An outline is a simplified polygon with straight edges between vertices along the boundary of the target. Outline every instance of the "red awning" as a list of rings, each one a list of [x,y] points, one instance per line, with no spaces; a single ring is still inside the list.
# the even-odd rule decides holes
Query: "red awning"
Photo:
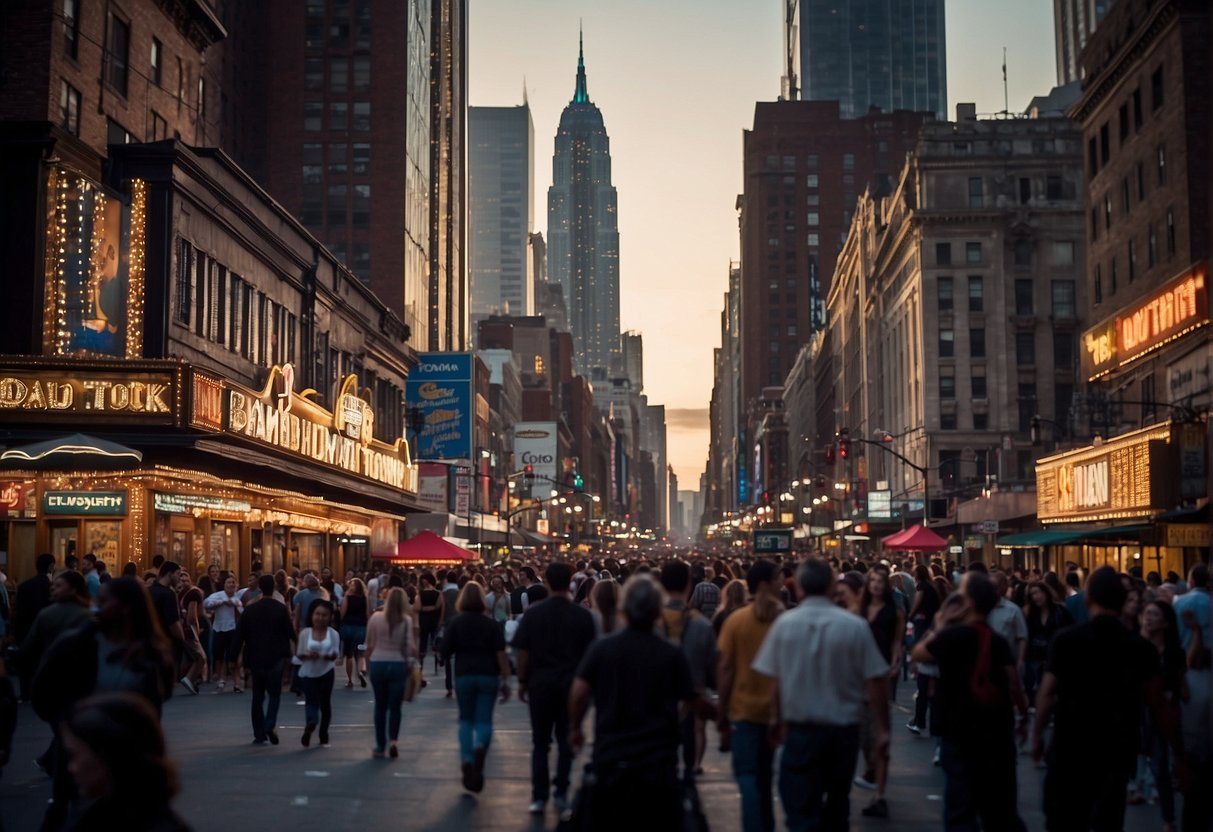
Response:
[[[396,553],[390,562],[395,565],[431,564],[436,565],[460,565],[467,561],[475,560],[476,556],[471,552],[449,542],[431,531],[423,530],[413,537],[398,544]]]
[[[921,525],[917,525],[884,538],[882,542],[883,548],[887,549],[909,551],[939,551],[947,547],[947,541],[929,529]]]

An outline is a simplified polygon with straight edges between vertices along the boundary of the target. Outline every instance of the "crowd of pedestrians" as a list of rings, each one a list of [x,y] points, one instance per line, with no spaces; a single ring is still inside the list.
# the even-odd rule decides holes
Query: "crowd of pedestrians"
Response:
[[[750,832],[847,829],[855,789],[869,792],[860,813],[896,825],[899,809],[890,799],[890,740],[898,683],[915,679],[909,732],[932,739],[945,779],[941,823],[945,830],[1021,830],[1019,758],[1029,753],[1043,771],[1043,812],[1049,832],[1123,829],[1126,804],[1154,801],[1162,830],[1207,830],[1210,822],[1210,594],[1208,566],[1199,563],[1188,576],[1121,574],[1108,567],[1041,574],[935,561],[707,559],[693,554],[645,559],[552,560],[435,571],[350,573],[254,574],[246,585],[215,567],[196,579],[168,560],[141,577],[129,566],[116,578],[94,563],[63,569],[48,554],[0,611],[16,648],[10,663],[17,689],[54,736],[38,763],[52,778],[44,829],[187,828],[169,806],[177,786],[157,714],[174,691],[249,696],[252,743],[278,746],[280,698],[288,689],[305,708],[302,747],[329,746],[335,685],[370,687],[375,702],[371,757],[398,759],[403,708],[426,684],[426,658],[454,702],[459,778],[469,794],[483,791],[496,705],[516,693],[529,710],[531,730],[531,814],[545,815],[549,801],[566,829],[675,829],[718,822]],[[729,753],[740,799],[734,818],[704,818],[696,787],[706,750],[712,740]],[[593,710],[592,750],[582,772],[573,770]],[[160,784],[154,802],[128,796],[151,781]],[[0,707],[0,730],[13,718]]]

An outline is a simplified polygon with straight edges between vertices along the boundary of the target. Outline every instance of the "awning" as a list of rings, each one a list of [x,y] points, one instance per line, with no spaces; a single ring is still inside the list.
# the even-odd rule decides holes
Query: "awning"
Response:
[[[513,535],[522,545],[535,546],[544,546],[552,544],[555,538],[521,527],[515,527],[511,530]]]
[[[1141,533],[1152,529],[1152,525],[1144,524],[1130,524],[1128,525],[1116,526],[1100,529],[1087,530],[1082,535],[1082,539],[1107,540],[1128,540],[1139,543]]]
[[[1030,548],[1054,545],[1062,545],[1084,537],[1085,531],[1069,531],[1043,530],[1032,531],[1004,536],[996,541],[995,547]]]
[[[127,465],[141,461],[143,453],[115,442],[79,433],[75,433],[63,437],[11,448],[0,454],[0,460],[10,465],[30,467],[43,467],[61,464],[70,459],[76,464],[98,464],[109,467],[116,465]]]
[[[429,531],[422,531],[412,538],[397,545],[396,555],[389,560],[395,565],[427,564],[444,565],[457,565],[476,559],[476,555],[469,551],[446,541],[441,537]]]
[[[884,538],[881,543],[885,549],[926,552],[939,551],[947,547],[947,540],[924,526],[918,525]]]

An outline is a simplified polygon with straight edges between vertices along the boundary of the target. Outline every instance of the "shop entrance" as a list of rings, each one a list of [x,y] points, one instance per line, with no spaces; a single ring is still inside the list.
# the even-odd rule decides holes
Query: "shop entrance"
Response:
[[[57,564],[63,565],[68,555],[78,555],[79,527],[78,521],[58,521],[50,523],[50,551],[55,556]]]

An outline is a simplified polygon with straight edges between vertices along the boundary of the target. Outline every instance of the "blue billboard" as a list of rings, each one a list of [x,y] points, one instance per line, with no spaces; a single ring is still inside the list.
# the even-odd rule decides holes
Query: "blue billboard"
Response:
[[[419,354],[420,363],[409,375],[406,387],[406,395],[408,406],[421,408],[423,427],[417,439],[417,457],[422,460],[444,460],[471,459],[473,453],[474,383],[474,360],[472,352],[454,353],[433,352]]]

